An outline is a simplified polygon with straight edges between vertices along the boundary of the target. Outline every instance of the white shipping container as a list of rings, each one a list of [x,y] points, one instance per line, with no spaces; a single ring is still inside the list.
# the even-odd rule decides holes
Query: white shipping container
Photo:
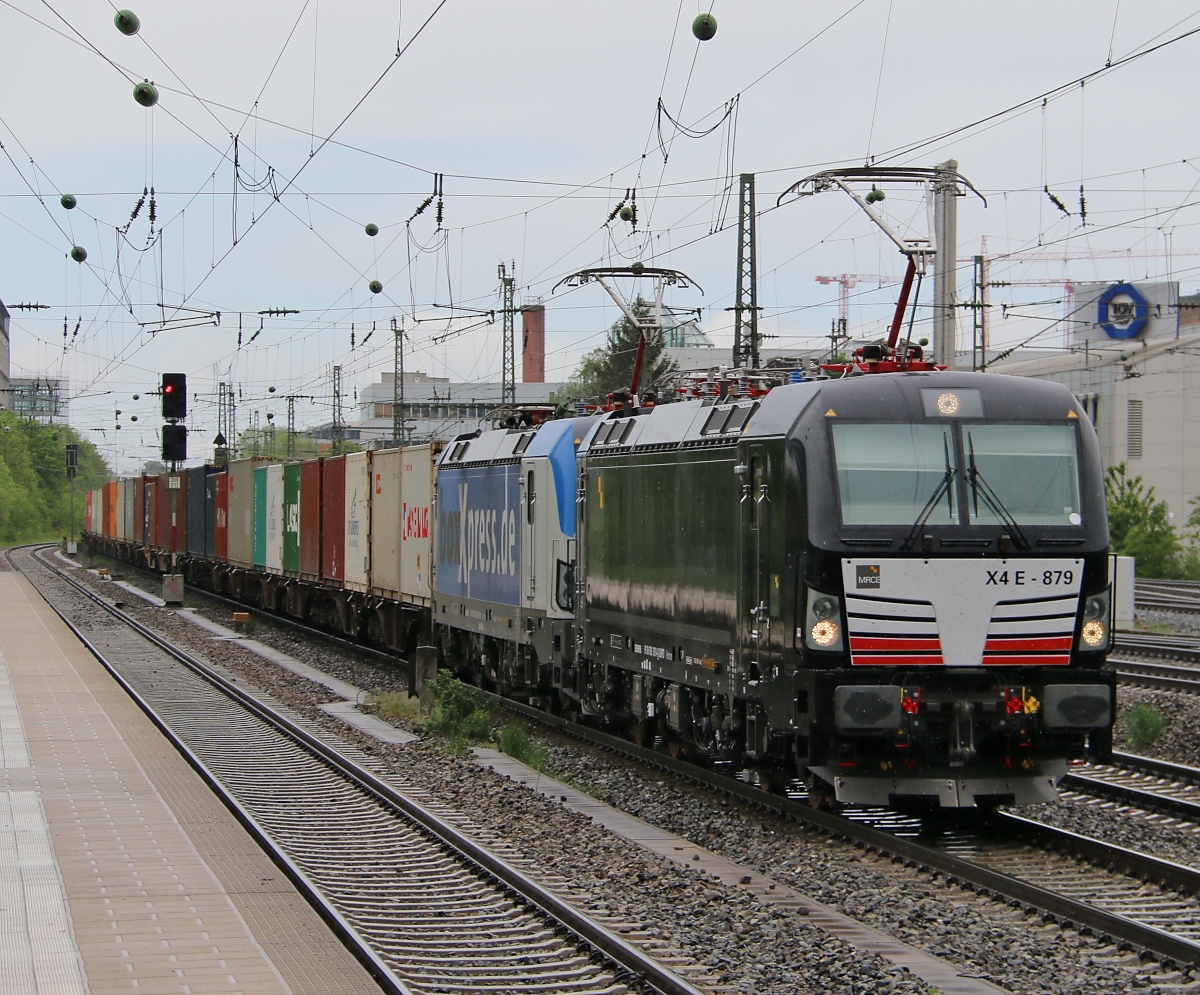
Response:
[[[429,605],[431,597],[430,563],[431,559],[431,502],[435,449],[429,445],[404,448],[399,492],[401,497],[400,522],[401,601],[412,604]]]
[[[403,456],[409,450],[392,449],[374,451],[371,455],[372,479],[370,536],[371,594],[395,600],[400,600],[401,577],[400,540],[401,518],[401,465]]]
[[[268,573],[283,574],[283,541],[284,537],[283,500],[283,465],[279,462],[266,467],[266,533],[265,566]]]
[[[346,524],[344,554],[345,563],[344,588],[367,593],[370,582],[370,508],[372,484],[371,452],[347,454],[345,473],[345,510]]]

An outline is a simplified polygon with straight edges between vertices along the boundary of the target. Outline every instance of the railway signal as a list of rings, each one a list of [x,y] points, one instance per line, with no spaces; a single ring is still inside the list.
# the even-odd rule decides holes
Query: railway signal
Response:
[[[162,418],[170,420],[182,419],[186,417],[187,402],[186,397],[186,375],[179,373],[163,373],[161,391],[162,399]]]
[[[164,463],[176,463],[185,461],[187,457],[187,430],[186,426],[175,424],[169,424],[162,427],[162,459]]]

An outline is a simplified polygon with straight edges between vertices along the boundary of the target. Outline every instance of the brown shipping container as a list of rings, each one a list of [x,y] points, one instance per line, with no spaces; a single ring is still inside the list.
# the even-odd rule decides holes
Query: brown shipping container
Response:
[[[342,586],[344,575],[345,511],[345,456],[325,457],[322,474],[322,551],[321,566],[322,580],[332,586]]]
[[[187,475],[181,472],[174,474],[162,474],[158,476],[156,517],[157,525],[157,547],[170,552],[183,553],[186,547]]]
[[[146,482],[144,476],[134,479],[134,504],[132,541],[141,547],[145,542],[145,525],[144,514]]]
[[[216,503],[215,520],[215,557],[218,562],[225,562],[228,554],[228,482],[229,478],[227,472],[222,472],[216,475],[215,486],[215,499]]]
[[[319,581],[321,576],[322,496],[322,476],[323,460],[318,458],[302,461],[300,471],[300,575],[303,580]]]

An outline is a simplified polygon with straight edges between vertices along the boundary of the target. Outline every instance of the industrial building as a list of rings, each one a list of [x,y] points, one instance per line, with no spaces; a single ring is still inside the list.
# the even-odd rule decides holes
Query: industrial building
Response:
[[[6,393],[8,408],[19,417],[47,424],[67,424],[69,419],[70,388],[68,379],[44,377],[30,378],[17,377],[8,380]]]
[[[1105,466],[1126,463],[1129,475],[1140,475],[1169,506],[1174,525],[1181,528],[1192,510],[1189,502],[1200,494],[1200,397],[1190,397],[1200,382],[1200,294],[1180,298],[1176,285],[1131,283],[1078,285],[1071,320],[1072,331],[1070,351],[1047,351],[1035,358],[1020,358],[988,367],[993,372],[1055,380],[1069,386],[1095,424]]]

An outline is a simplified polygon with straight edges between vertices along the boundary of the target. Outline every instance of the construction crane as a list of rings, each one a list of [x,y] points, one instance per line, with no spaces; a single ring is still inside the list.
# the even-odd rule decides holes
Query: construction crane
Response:
[[[838,296],[839,312],[839,329],[843,334],[847,333],[848,327],[850,291],[860,282],[869,283],[876,283],[880,288],[886,284],[895,284],[899,282],[895,277],[875,274],[844,274],[836,276],[816,276],[815,281],[823,285],[837,284],[839,288]]]

